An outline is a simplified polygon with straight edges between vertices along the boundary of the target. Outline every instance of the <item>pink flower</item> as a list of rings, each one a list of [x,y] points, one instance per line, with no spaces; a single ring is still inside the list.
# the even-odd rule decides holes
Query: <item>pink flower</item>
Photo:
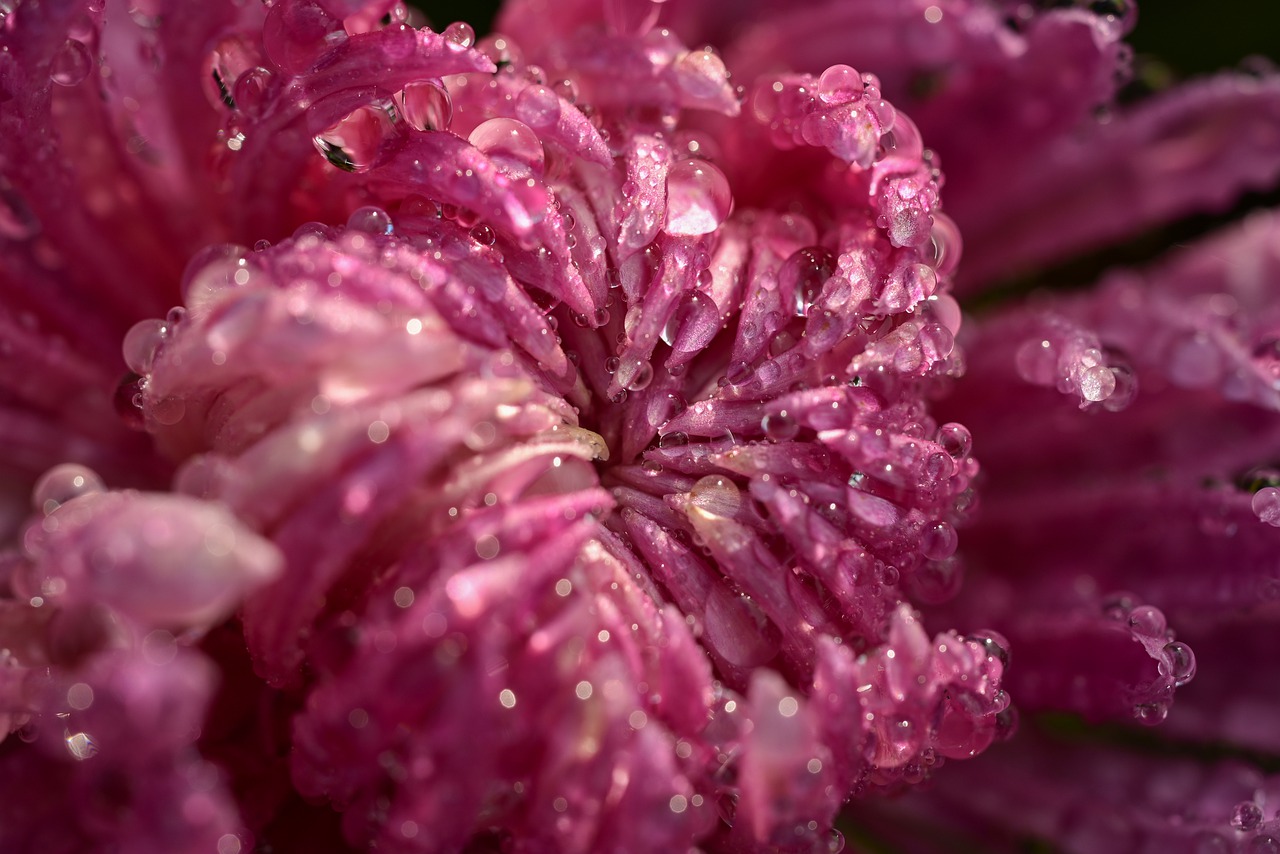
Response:
[[[1127,748],[1065,748],[1046,713],[1070,711],[1091,722],[1162,723],[1175,740],[1271,751],[1272,690],[1234,649],[1265,636],[1276,590],[1276,315],[1264,272],[1275,226],[1266,216],[1145,272],[1114,272],[1092,292],[1008,306],[963,326],[952,283],[968,291],[1271,184],[1278,176],[1275,79],[1233,76],[1099,117],[1123,75],[1131,11],[978,2],[751,5],[513,0],[483,41],[464,23],[433,30],[397,1],[277,0],[271,4],[27,0],[0,22],[1,435],[6,440],[3,647],[0,843],[15,850],[828,851],[842,847],[838,813],[912,851],[920,815],[996,846],[1029,834],[1081,851],[1203,844],[1274,846],[1268,785],[1254,768],[1131,755]],[[1016,724],[1013,700],[1034,722],[1007,746]]]

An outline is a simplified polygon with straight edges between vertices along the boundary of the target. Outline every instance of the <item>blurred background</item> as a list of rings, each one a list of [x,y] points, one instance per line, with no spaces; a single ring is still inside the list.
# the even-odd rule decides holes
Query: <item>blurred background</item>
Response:
[[[1262,56],[1280,64],[1280,0],[1147,0],[1140,4],[1139,24],[1130,39],[1139,55],[1148,58],[1147,72],[1178,79],[1233,66],[1248,55]],[[494,0],[409,0],[427,14],[434,25],[442,26],[455,20],[466,20],[481,34],[488,32],[499,3]],[[1070,0],[1037,0],[1045,5],[1069,5]],[[1161,65],[1153,67],[1150,60],[1158,60]],[[683,0],[668,0],[675,4]],[[730,4],[734,0],[719,0]]]

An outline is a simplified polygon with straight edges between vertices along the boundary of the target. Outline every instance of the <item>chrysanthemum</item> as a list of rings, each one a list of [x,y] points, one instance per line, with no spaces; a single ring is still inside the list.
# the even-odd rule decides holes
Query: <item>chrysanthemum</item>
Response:
[[[1146,273],[1116,273],[1094,294],[1017,307],[964,326],[951,284],[1030,268],[1268,184],[1277,174],[1274,80],[1232,77],[1098,121],[1125,61],[1123,10],[851,1],[725,13],[725,6],[642,1],[510,4],[491,37],[461,23],[433,29],[394,1],[276,0],[271,4],[27,0],[4,19],[0,39],[0,432],[9,448],[0,841],[16,850],[839,851],[835,821],[851,801],[862,824],[898,840],[908,826],[877,803],[935,780],[934,792],[893,802],[897,813],[990,829],[995,821],[1081,851],[1101,834],[1118,851],[1212,834],[1267,851],[1273,809],[1263,786],[1214,813],[1219,794],[1189,771],[1177,814],[1113,781],[1161,774],[1090,745],[1063,780],[1034,773],[1061,745],[1036,733],[970,762],[1015,729],[1014,706],[1090,719],[1160,723],[1178,687],[1201,680],[1239,705],[1215,720],[1211,699],[1166,726],[1188,741],[1218,739],[1270,750],[1258,714],[1269,689],[1239,686],[1239,661],[1206,678],[1212,655],[1249,636],[1238,615],[1275,596],[1275,302],[1258,267],[1275,231],[1269,220]],[[1119,181],[1139,210],[1113,215]]]

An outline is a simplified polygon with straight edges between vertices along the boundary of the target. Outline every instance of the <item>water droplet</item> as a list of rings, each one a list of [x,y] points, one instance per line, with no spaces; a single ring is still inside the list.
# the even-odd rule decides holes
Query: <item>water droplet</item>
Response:
[[[970,431],[960,423],[948,423],[939,428],[937,441],[952,458],[959,459],[968,455],[972,449],[972,437]]]
[[[487,246],[493,246],[496,241],[496,232],[490,225],[481,223],[475,226],[469,232],[473,240],[482,245]],[[554,321],[554,317],[549,317],[548,321]]]
[[[535,129],[546,129],[554,127],[560,118],[560,100],[551,88],[541,85],[535,85],[524,89],[516,99],[515,108],[516,118]]]
[[[394,231],[394,226],[390,216],[384,209],[374,206],[366,206],[357,209],[351,213],[347,221],[347,230],[376,235],[391,235]]]
[[[1167,629],[1167,622],[1163,612],[1153,606],[1145,605],[1134,608],[1129,614],[1129,623],[1136,633],[1149,637],[1162,637]]]
[[[338,20],[330,15],[313,0],[301,0],[301,2],[275,3],[268,11],[263,25],[262,39],[267,55],[276,66],[292,75],[306,71],[323,55],[327,48],[346,39],[346,34]]]
[[[654,370],[649,362],[636,358],[631,358],[620,365],[614,379],[625,389],[632,391],[639,391],[648,387],[654,377]]]
[[[1181,686],[1187,684],[1194,678],[1196,671],[1196,661],[1194,653],[1189,646],[1181,642],[1174,641],[1164,645],[1163,652],[1165,660],[1160,667],[1162,671],[1173,678],[1176,686]]]
[[[460,21],[448,25],[441,34],[446,41],[460,49],[471,48],[475,43],[475,32],[471,25]]]
[[[258,113],[266,100],[266,95],[272,79],[272,73],[263,67],[255,67],[247,70],[236,79],[233,89],[233,99],[237,110],[252,114]]]
[[[861,97],[864,89],[864,83],[858,72],[850,66],[841,64],[831,66],[824,71],[819,79],[818,88],[818,97],[827,104],[839,104],[846,103]]]
[[[1030,383],[1043,386],[1053,386],[1058,379],[1057,353],[1051,342],[1046,339],[1030,339],[1021,345],[1015,355],[1015,366],[1020,377]]]
[[[84,495],[104,492],[106,488],[105,484],[96,472],[84,466],[73,464],[62,464],[50,469],[37,481],[32,494],[33,505],[37,512],[47,515],[63,504]]]
[[[745,362],[740,361],[729,364],[724,378],[728,385],[737,386],[742,385],[752,378],[754,373],[750,365]]]
[[[666,175],[667,207],[663,228],[669,234],[679,236],[696,236],[713,232],[728,218],[732,208],[732,197],[728,181],[718,167],[698,158],[676,162]]]
[[[66,87],[76,86],[87,78],[92,68],[93,60],[88,47],[79,41],[70,38],[58,51],[53,60],[49,77],[53,82]]]
[[[1083,372],[1079,381],[1079,390],[1084,400],[1094,402],[1106,400],[1116,388],[1116,377],[1110,368],[1104,365],[1094,365]]]
[[[1168,706],[1164,703],[1157,702],[1153,703],[1140,704],[1134,707],[1134,714],[1137,719],[1145,725],[1153,726],[1161,723],[1167,718],[1168,712]]]
[[[218,41],[205,62],[203,79],[205,93],[210,105],[216,108],[237,109],[238,103],[235,97],[235,87],[238,79],[250,69],[260,64],[261,58],[255,43],[240,35],[232,35]]]
[[[1242,831],[1254,831],[1263,821],[1263,811],[1254,801],[1246,801],[1238,804],[1233,809],[1230,821],[1232,827]]]
[[[142,320],[133,325],[123,339],[122,350],[124,361],[130,370],[140,375],[150,374],[157,353],[163,344],[168,331],[168,326],[165,321],[152,318]]]
[[[356,109],[337,124],[312,138],[317,150],[334,166],[346,172],[364,172],[376,161],[384,141],[395,133],[394,127],[385,105],[368,105]]]
[[[955,552],[958,542],[958,536],[953,526],[946,522],[938,522],[926,530],[921,540],[921,553],[930,560],[941,560],[949,557]]]
[[[1270,486],[1260,489],[1254,493],[1251,503],[1252,510],[1262,522],[1272,526],[1280,527],[1280,488]]]
[[[822,246],[809,246],[796,251],[783,262],[778,271],[778,283],[785,301],[789,293],[795,316],[804,317],[820,295],[823,287],[837,269],[837,260],[834,253]]]
[[[762,420],[761,427],[768,438],[775,441],[784,441],[792,439],[798,434],[799,426],[798,420],[784,410],[778,413],[766,415]]]
[[[222,244],[207,247],[192,257],[183,274],[181,288],[184,303],[192,310],[202,309],[226,290],[240,286],[250,279],[246,261],[247,248],[237,244]]]
[[[537,135],[523,122],[507,118],[495,118],[483,122],[470,133],[469,142],[491,159],[500,171],[514,179],[523,179],[532,175],[541,176],[545,169],[545,152]]]
[[[452,122],[453,112],[452,100],[446,89],[440,84],[434,81],[423,81],[407,84],[397,98],[401,109],[401,113],[410,126],[420,131],[447,130]]]
[[[666,433],[659,437],[658,447],[665,450],[683,447],[689,445],[689,437],[685,432],[675,431],[677,432]]]
[[[728,73],[723,61],[713,48],[689,51],[678,58],[672,67],[678,86],[685,92],[695,98],[712,100],[721,93],[728,82]]]

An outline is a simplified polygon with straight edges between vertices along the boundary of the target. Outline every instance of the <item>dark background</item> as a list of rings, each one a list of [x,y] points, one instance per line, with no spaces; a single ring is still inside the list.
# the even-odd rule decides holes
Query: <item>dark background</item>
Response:
[[[1148,0],[1139,4],[1139,22],[1130,40],[1139,54],[1157,58],[1179,79],[1235,65],[1248,54],[1263,56],[1280,65],[1280,0]],[[410,0],[426,12],[434,25],[441,26],[455,20],[466,20],[481,34],[488,31],[498,3],[493,0]]]

